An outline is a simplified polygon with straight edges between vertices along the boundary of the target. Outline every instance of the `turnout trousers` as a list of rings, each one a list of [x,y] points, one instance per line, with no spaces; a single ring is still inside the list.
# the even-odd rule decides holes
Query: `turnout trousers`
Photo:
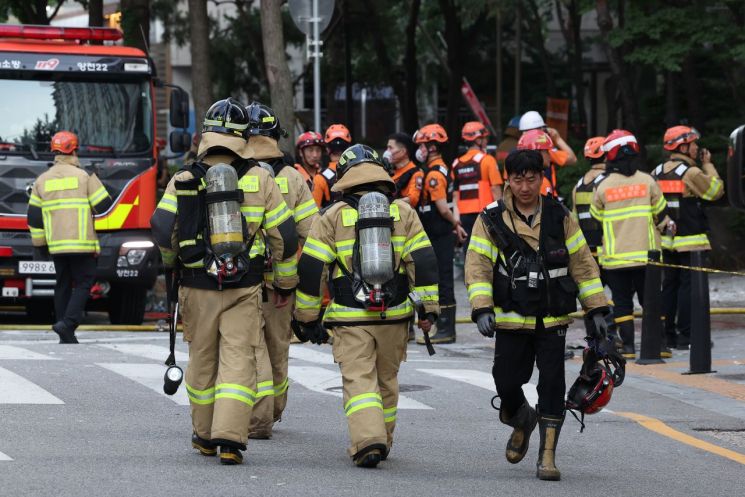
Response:
[[[189,362],[185,376],[185,384],[191,407],[193,430],[198,436],[219,445],[245,450],[252,409],[256,401],[256,350],[264,346],[261,330],[263,325],[261,287],[258,285],[246,288],[227,289],[220,291],[181,287],[179,293],[180,306],[184,332],[184,339],[189,345]]]
[[[270,436],[274,422],[279,421],[287,403],[289,350],[292,332],[290,323],[294,306],[294,295],[288,297],[288,305],[278,309],[273,304],[273,291],[267,287],[268,300],[263,305],[264,328],[263,332],[265,346],[258,349],[256,354],[257,370],[257,400],[253,409],[249,431],[252,436]]]
[[[397,376],[401,362],[405,360],[408,337],[408,321],[402,323],[358,326],[339,326],[333,328],[333,351],[334,359],[339,365],[342,377],[344,410],[347,418],[349,434],[351,442],[348,452],[352,457],[364,449],[377,445],[383,450],[391,448],[396,420],[399,389]]]
[[[664,267],[663,272],[663,283],[662,290],[667,346],[674,347],[679,344],[683,346],[690,344],[691,321],[691,270]],[[663,262],[678,265],[690,266],[690,252],[683,252],[663,251]]]
[[[55,265],[56,277],[54,300],[55,311],[57,321],[62,321],[67,328],[74,331],[81,322],[91,288],[95,280],[96,258],[91,254],[74,254],[56,255],[52,257]]]

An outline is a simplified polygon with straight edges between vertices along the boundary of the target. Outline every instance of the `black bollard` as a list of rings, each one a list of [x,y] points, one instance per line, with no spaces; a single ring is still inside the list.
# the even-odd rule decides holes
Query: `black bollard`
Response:
[[[646,267],[644,293],[641,345],[639,357],[636,361],[637,364],[643,365],[665,363],[660,357],[662,343],[662,323],[661,319],[662,309],[661,287],[662,275],[661,267],[649,263]],[[661,251],[648,251],[649,261],[660,262]]]
[[[689,365],[691,369],[686,373],[693,374],[712,373],[711,364],[710,304],[708,280],[708,273],[701,271],[691,271],[691,328]],[[690,262],[692,267],[703,267],[704,261],[704,253],[700,251],[692,251],[690,255]]]

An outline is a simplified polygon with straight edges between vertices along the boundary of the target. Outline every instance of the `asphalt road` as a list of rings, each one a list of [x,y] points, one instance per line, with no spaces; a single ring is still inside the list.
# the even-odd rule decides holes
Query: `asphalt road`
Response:
[[[190,446],[190,415],[182,387],[175,398],[161,393],[167,338],[164,334],[80,332],[81,346],[59,346],[51,332],[0,332],[0,495],[15,496],[47,495],[61,496],[223,495],[302,496],[397,495],[417,496],[486,495],[722,496],[742,495],[745,480],[745,340],[740,318],[714,320],[714,375],[684,376],[688,352],[679,352],[663,366],[630,366],[626,383],[615,392],[608,411],[588,417],[584,434],[569,416],[561,434],[557,459],[563,482],[541,482],[534,477],[539,434],[534,433],[527,458],[518,465],[507,464],[503,454],[509,429],[498,422],[498,413],[489,406],[493,390],[490,371],[493,344],[479,336],[472,325],[460,326],[458,344],[438,347],[438,354],[430,359],[422,347],[412,344],[401,372],[402,393],[395,444],[389,459],[376,470],[355,469],[346,455],[347,435],[340,397],[340,379],[329,348],[293,344],[289,408],[270,441],[250,441],[244,466],[222,467],[215,458],[200,457]],[[579,360],[567,361],[567,383],[572,382],[579,368]],[[580,344],[581,329],[570,329],[569,343]],[[527,387],[528,398],[534,397],[534,389]]]

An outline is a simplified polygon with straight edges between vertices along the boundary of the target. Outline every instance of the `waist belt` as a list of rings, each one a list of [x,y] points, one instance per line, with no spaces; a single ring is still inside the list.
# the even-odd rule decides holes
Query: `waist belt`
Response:
[[[568,268],[562,268],[552,269],[548,271],[549,278],[556,278],[566,276],[568,275]],[[508,277],[510,276],[504,268],[500,264],[499,269],[499,273],[503,275]],[[515,281],[522,281],[527,280],[527,276],[522,276],[514,278]],[[544,279],[544,275],[542,271],[539,275],[539,279],[542,280]]]

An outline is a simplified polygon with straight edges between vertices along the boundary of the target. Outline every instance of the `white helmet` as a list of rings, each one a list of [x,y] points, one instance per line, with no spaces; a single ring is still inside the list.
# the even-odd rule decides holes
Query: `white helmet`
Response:
[[[539,113],[535,111],[529,111],[521,116],[519,123],[519,129],[521,132],[545,127],[546,125],[543,119]]]

